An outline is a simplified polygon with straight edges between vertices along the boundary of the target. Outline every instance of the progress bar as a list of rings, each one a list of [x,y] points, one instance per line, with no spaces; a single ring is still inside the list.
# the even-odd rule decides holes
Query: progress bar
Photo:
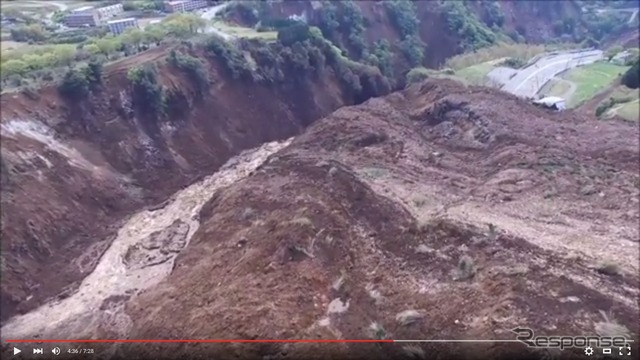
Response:
[[[400,340],[394,340],[390,339],[378,340],[359,339],[349,340],[327,339],[308,340],[296,339],[267,339],[263,340],[231,339],[204,339],[200,340],[196,339],[76,339],[72,340],[62,339],[11,339],[3,341],[7,343],[522,343],[520,340],[500,339],[440,339]],[[626,342],[635,342],[630,339]]]

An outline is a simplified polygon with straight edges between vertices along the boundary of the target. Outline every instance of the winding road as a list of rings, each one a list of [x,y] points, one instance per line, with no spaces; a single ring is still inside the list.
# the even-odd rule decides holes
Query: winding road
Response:
[[[599,50],[588,50],[586,51],[561,53],[548,55],[540,58],[534,64],[518,70],[510,79],[504,81],[502,88],[503,90],[522,97],[535,97],[536,95],[544,85],[559,74],[569,69],[584,65],[593,63],[603,58],[603,51]],[[503,71],[499,68],[492,71]]]
[[[205,11],[200,13],[201,17],[206,20],[209,25],[205,30],[206,33],[212,33],[216,34],[226,40],[234,39],[234,36],[230,34],[226,33],[212,25],[212,20],[223,10],[231,4],[231,2],[227,2],[207,9]]]

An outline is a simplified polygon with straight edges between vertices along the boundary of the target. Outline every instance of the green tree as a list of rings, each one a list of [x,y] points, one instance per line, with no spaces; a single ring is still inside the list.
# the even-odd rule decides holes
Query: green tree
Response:
[[[101,53],[101,51],[97,44],[88,44],[84,46],[84,50],[88,52],[89,54],[94,55]]]
[[[1,70],[0,75],[1,73],[3,80],[12,75],[22,75],[27,72],[29,68],[28,64],[23,61],[19,60],[8,60],[8,61],[1,63]]]
[[[184,38],[200,32],[208,26],[207,21],[195,14],[187,13],[178,13],[168,16],[161,24],[167,31],[167,32],[178,38]]]
[[[59,60],[53,52],[47,52],[42,54],[42,60],[44,64],[44,68],[49,68],[54,67],[59,65]]]
[[[20,42],[34,41],[37,42],[46,40],[50,35],[41,25],[37,24],[31,24],[33,25],[21,26],[10,30],[12,40]]]
[[[119,44],[118,40],[112,37],[104,37],[106,38],[98,39],[95,44],[101,50],[99,51],[107,56],[108,56],[116,51],[116,50],[119,46]]]
[[[134,47],[139,50],[144,38],[144,34],[143,31],[137,28],[128,28],[121,36],[122,40],[124,44],[130,45]]]
[[[417,66],[421,65],[424,60],[424,49],[426,46],[419,37],[414,35],[406,37],[400,44],[400,46],[407,59],[408,59],[412,66]]]
[[[309,39],[311,35],[309,26],[303,23],[299,23],[279,30],[277,35],[278,41],[282,44],[286,46],[290,46],[297,42],[301,42]]]
[[[83,97],[88,94],[89,90],[89,82],[85,73],[86,72],[76,69],[69,69],[65,74],[62,80],[59,85],[59,89],[62,94],[69,97],[77,99]]]
[[[75,58],[76,54],[76,50],[75,46],[71,45],[59,45],[55,47],[54,52],[55,57],[58,59],[60,65],[64,65],[66,66],[70,65]]]
[[[36,54],[25,54],[22,58],[22,60],[26,63],[30,70],[35,70],[42,69],[46,67],[47,67],[46,60],[43,56]]]
[[[102,82],[102,72],[103,68],[101,63],[97,61],[91,61],[83,70],[86,79],[90,85],[99,84]]]
[[[411,0],[388,0],[384,1],[384,5],[388,12],[393,23],[400,32],[402,38],[417,34],[419,22],[415,5]]]
[[[626,86],[633,89],[636,89],[640,87],[640,60],[636,60],[635,64],[622,76],[621,82]]]
[[[163,27],[158,24],[154,24],[145,28],[143,41],[146,43],[154,43],[158,44],[166,37],[167,31]]]

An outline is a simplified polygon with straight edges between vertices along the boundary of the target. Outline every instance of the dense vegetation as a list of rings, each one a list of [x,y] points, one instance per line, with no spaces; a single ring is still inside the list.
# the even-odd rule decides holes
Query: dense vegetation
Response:
[[[164,42],[191,38],[201,32],[206,25],[206,21],[194,14],[174,14],[169,16],[161,23],[148,26],[143,30],[135,28],[128,29],[119,36],[105,35],[104,29],[84,29],[53,36],[43,32],[47,30],[37,25],[31,25],[17,28],[14,32],[17,37],[31,37],[32,43],[34,37],[44,37],[43,43],[3,53],[0,59],[0,72],[2,85],[20,86],[26,76],[33,81],[50,81],[58,75],[64,74],[67,67],[73,64],[81,64],[91,61],[115,60],[123,56],[129,56]],[[67,41],[74,42],[78,40],[81,42],[71,44],[63,42]]]
[[[205,42],[205,49],[215,55],[222,60],[224,66],[234,79],[242,79],[249,80],[253,78],[252,69],[241,50],[232,44],[216,36],[212,36]]]
[[[127,76],[133,86],[133,104],[144,111],[150,113],[155,117],[159,117],[165,114],[166,108],[166,92],[163,86],[158,82],[157,75],[157,69],[155,65],[146,65],[133,68],[128,72]]]
[[[384,4],[390,19],[400,33],[401,39],[400,48],[407,59],[412,66],[419,66],[424,60],[424,50],[426,46],[419,37],[419,20],[417,16],[417,10],[412,0],[386,0]]]
[[[478,20],[466,2],[458,1],[447,1],[442,4],[442,8],[447,20],[448,25],[450,30],[454,32],[458,35],[462,42],[461,46],[466,51],[475,50],[492,45],[497,42],[497,37],[495,33],[484,24]],[[499,21],[497,18],[492,21]]]
[[[238,80],[269,84],[288,82],[305,82],[311,77],[322,77],[328,67],[332,68],[345,89],[351,92],[358,98],[364,99],[374,94],[381,94],[390,91],[390,86],[387,79],[374,67],[365,65],[348,59],[342,55],[342,51],[324,38],[321,29],[300,23],[279,30],[277,43],[269,44],[261,40],[243,40],[236,44],[232,44],[214,36],[205,41],[205,49],[216,56],[226,68],[230,76]],[[254,67],[249,64],[248,57],[252,58],[255,62]]]
[[[344,38],[346,45],[344,48],[350,58],[359,59],[366,57],[368,50],[363,35],[365,28],[365,19],[358,5],[350,0],[343,1],[329,2],[324,3],[322,9],[320,7],[318,16],[319,20],[318,25],[324,37],[336,44],[341,44]]]
[[[621,82],[626,86],[633,89],[638,89],[640,86],[640,60],[636,60],[632,67],[622,76]]]
[[[75,100],[85,97],[90,91],[94,87],[102,83],[102,64],[98,62],[92,61],[88,65],[78,68],[72,68],[67,71],[60,82],[58,87],[60,92],[64,95]]]

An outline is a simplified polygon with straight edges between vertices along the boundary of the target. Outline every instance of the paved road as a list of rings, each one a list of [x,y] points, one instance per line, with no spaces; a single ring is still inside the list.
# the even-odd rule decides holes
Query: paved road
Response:
[[[231,2],[225,2],[225,3],[212,7],[200,12],[200,16],[204,19],[210,24],[217,14],[231,4]],[[230,34],[224,32],[217,28],[212,25],[208,25],[208,26],[205,30],[206,33],[212,33],[216,34],[226,40],[234,39],[234,36]]]
[[[505,83],[502,89],[506,91],[522,97],[534,97],[545,84],[553,78],[564,71],[575,67],[592,63],[602,59],[604,53],[600,50],[592,50],[576,53],[565,53],[543,57],[534,64],[524,69],[520,69],[514,76]]]
[[[639,9],[635,8],[625,8],[621,9],[601,9],[595,10],[599,13],[608,12],[631,12],[631,15],[628,21],[628,23],[632,23],[636,16],[637,16]]]

